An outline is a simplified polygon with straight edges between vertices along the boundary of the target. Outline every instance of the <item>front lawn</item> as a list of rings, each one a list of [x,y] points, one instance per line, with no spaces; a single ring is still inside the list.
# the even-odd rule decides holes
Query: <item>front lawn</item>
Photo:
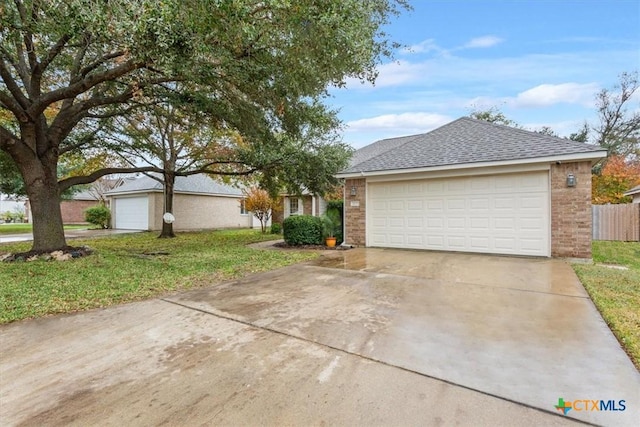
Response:
[[[596,265],[574,265],[574,269],[598,309],[609,326],[629,355],[636,366],[640,369],[640,242],[593,241],[593,258]],[[610,268],[597,264],[608,264],[626,266],[628,270]]]
[[[7,223],[3,224],[0,224],[0,235],[15,234],[24,234],[32,232],[32,224],[28,223]],[[65,230],[80,229],[87,229],[93,225],[64,225]]]
[[[274,269],[316,257],[316,253],[296,251],[261,250],[245,247],[250,243],[277,238],[277,235],[263,234],[253,230],[228,230],[214,232],[180,233],[176,239],[157,239],[157,233],[143,233],[88,240],[73,240],[73,246],[87,245],[96,250],[94,255],[65,262],[47,261],[0,263],[0,324],[22,319],[89,309],[159,296],[172,292],[202,286],[207,286],[252,273]],[[0,244],[0,253],[30,250],[30,243]]]

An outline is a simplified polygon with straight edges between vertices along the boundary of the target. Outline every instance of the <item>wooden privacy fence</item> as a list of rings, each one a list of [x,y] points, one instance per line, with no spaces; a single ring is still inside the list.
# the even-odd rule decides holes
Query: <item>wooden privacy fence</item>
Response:
[[[592,205],[593,221],[593,240],[639,241],[640,241],[640,203],[635,203],[631,204],[603,205]]]

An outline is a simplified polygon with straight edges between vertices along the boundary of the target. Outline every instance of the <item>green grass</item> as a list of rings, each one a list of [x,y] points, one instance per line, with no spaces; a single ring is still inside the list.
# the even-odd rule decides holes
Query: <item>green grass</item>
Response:
[[[12,223],[8,224],[0,224],[0,235],[15,234],[24,234],[32,232],[32,224],[16,223]],[[63,227],[67,230],[80,229],[87,229],[93,226],[90,225],[66,225]]]
[[[640,369],[640,242],[593,241],[593,258],[596,265],[574,265],[574,269],[602,316],[627,352],[636,366]],[[610,264],[626,266],[628,270],[611,269],[597,264]]]
[[[280,237],[251,230],[228,230],[212,232],[180,233],[176,239],[157,239],[157,233],[143,233],[88,240],[73,240],[73,246],[88,245],[96,251],[93,255],[65,262],[43,261],[12,263],[0,263],[0,324],[25,319],[60,313],[66,313],[133,301],[164,295],[175,291],[210,285],[256,272],[270,270],[316,257],[317,253],[296,251],[259,250],[246,247],[247,244]],[[30,250],[29,242],[0,245],[0,253]],[[170,255],[145,255],[145,252],[167,251]]]

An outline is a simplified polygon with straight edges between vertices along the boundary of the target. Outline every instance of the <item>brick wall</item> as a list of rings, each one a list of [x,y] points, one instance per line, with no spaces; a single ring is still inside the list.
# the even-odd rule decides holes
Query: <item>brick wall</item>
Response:
[[[284,218],[284,196],[280,197],[280,204],[278,208],[273,210],[272,217],[272,223],[278,223],[282,225]]]
[[[366,228],[366,179],[347,179],[345,182],[345,200],[344,204],[345,218],[345,242],[350,245],[361,246],[365,246]],[[351,196],[351,188],[356,187],[357,196]],[[359,206],[352,206],[356,204]]]
[[[592,215],[591,206],[591,161],[574,163],[552,164],[551,169],[551,253],[552,257],[586,258],[591,258]],[[566,182],[568,173],[573,173],[578,181],[576,187],[567,187]]]
[[[304,196],[302,197],[302,201],[303,207],[302,205],[303,210],[303,214],[308,215],[312,215],[312,200],[311,196]],[[317,212],[316,215],[317,217]]]
[[[74,200],[62,200],[60,205],[62,216],[63,223],[67,224],[82,223],[86,223],[84,211],[89,208],[95,206],[100,203],[96,201]]]

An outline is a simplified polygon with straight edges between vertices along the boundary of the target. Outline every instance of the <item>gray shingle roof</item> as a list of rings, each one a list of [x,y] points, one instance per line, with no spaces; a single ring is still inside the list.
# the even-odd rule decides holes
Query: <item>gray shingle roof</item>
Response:
[[[428,133],[389,139],[378,141],[355,152],[349,167],[339,174],[422,168],[468,164],[473,163],[531,159],[565,155],[601,152],[605,154],[601,147],[550,136],[534,132],[508,127],[466,117],[462,117]]]
[[[208,176],[203,174],[198,174],[185,177],[176,177],[174,189],[174,193],[192,193],[213,195],[242,196],[242,190],[236,187],[226,185],[216,181]],[[127,193],[134,193],[155,192],[163,190],[163,186],[160,182],[145,175],[133,180],[132,180],[113,190],[105,194],[112,195]]]

